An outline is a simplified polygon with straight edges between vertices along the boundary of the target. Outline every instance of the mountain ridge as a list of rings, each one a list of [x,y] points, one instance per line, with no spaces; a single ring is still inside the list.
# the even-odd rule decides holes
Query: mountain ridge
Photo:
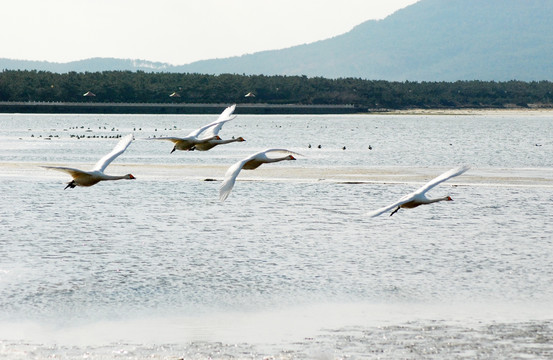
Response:
[[[278,50],[270,50],[228,58],[203,60],[184,65],[173,65],[143,60],[127,60],[107,58],[95,58],[68,63],[71,70],[50,70],[63,68],[62,63],[48,67],[48,62],[30,62],[35,69],[58,72],[79,71],[105,71],[109,70],[171,72],[217,74],[227,73],[253,75],[304,75],[310,77],[343,78],[349,77],[376,80],[401,81],[447,81],[468,80],[501,81],[517,80],[526,81],[553,80],[553,27],[548,18],[553,12],[553,0],[422,0],[395,12],[383,20],[369,20],[354,27],[351,31],[331,38]],[[0,59],[0,68],[7,69],[15,65],[7,66],[4,59]]]
[[[300,75],[332,77],[356,77],[378,80],[403,81],[408,80],[419,81],[493,80],[498,81],[521,80],[528,81],[553,79],[552,56],[553,28],[549,20],[549,14],[553,13],[553,2],[546,0],[423,0],[396,12],[383,20],[370,20],[357,26],[347,33],[313,43],[275,51],[269,51],[222,60],[204,60],[182,67],[183,71],[195,72],[268,73],[259,69],[267,63],[274,65],[270,74],[279,75]],[[286,68],[295,63],[295,69]]]
[[[86,59],[67,62],[57,62],[30,60],[20,60],[16,59],[0,58],[0,69],[13,70],[27,70],[48,71],[57,73],[78,72],[116,71],[135,71],[158,72],[167,71],[175,66],[161,62],[156,62],[140,59],[125,59],[105,57],[95,57]]]

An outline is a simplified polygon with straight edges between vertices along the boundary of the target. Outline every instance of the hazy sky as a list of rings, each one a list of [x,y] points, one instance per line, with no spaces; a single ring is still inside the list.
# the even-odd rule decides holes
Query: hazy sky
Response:
[[[384,18],[399,9],[418,1],[416,0],[199,0],[3,0],[0,6],[2,17],[0,24],[0,56],[5,58],[62,62],[85,59],[92,57],[110,57],[151,60],[180,65],[203,59],[220,58],[308,43],[344,33],[366,20]]]

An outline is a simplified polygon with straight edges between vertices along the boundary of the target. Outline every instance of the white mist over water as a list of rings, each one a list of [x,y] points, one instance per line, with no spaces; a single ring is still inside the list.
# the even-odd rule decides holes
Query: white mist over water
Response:
[[[213,118],[206,116],[1,115],[0,148],[0,355],[9,358],[146,358],[258,358],[272,356],[286,358],[387,358],[408,357],[457,358],[526,356],[544,358],[552,353],[553,225],[549,220],[553,212],[553,141],[549,140],[553,124],[546,116],[327,116],[240,116],[221,130],[222,137],[244,136],[248,142],[215,148],[208,152],[170,152],[171,143],[139,140],[153,135],[182,135]],[[134,132],[137,139],[106,171],[111,174],[132,172],[138,180],[98,184],[94,187],[63,190],[66,174],[48,171],[37,165],[56,164],[86,168],[111,149],[118,139],[71,139],[70,134],[109,136]],[[474,166],[469,172],[432,190],[431,196],[451,195],[455,201],[400,211],[392,217],[365,218],[364,213],[395,200],[441,172],[464,162]],[[220,181],[201,181],[206,178],[220,180],[229,164],[265,147],[286,147],[306,155],[296,161],[267,165],[240,175],[232,194],[223,204],[217,200]]]

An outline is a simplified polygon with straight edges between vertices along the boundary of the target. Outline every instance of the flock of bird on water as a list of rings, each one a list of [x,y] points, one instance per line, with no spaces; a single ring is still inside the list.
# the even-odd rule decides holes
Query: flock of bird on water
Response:
[[[161,137],[149,138],[149,140],[164,140],[173,142],[174,146],[171,153],[176,150],[187,151],[197,150],[206,151],[218,145],[246,141],[241,137],[225,140],[221,139],[218,134],[224,124],[236,117],[233,113],[237,105],[233,105],[226,108],[216,120],[193,131],[185,137]],[[65,172],[72,176],[71,180],[64,189],[80,186],[88,187],[96,184],[101,181],[127,179],[136,179],[132,174],[117,176],[108,175],[103,172],[111,162],[125,151],[134,139],[133,133],[121,138],[112,151],[100,159],[89,172],[74,168],[54,166],[43,166],[44,168],[57,170]],[[220,189],[219,196],[220,201],[224,201],[230,194],[237,178],[241,170],[253,170],[263,164],[289,160],[297,160],[294,156],[303,155],[286,149],[273,149],[264,150],[253,154],[233,164],[226,172]],[[433,179],[415,191],[404,196],[394,203],[366,214],[372,218],[393,209],[389,216],[394,214],[401,208],[414,208],[418,206],[441,201],[452,201],[451,197],[430,198],[426,197],[426,192],[443,182],[451,178],[462,174],[468,170],[469,166],[460,166],[444,173]]]

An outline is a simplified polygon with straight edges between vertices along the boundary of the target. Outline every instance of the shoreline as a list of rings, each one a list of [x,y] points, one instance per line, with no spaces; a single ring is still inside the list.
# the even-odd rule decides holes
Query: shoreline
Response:
[[[390,110],[386,112],[382,112],[382,114],[397,115],[532,115],[530,116],[539,115],[553,115],[553,108],[506,108],[502,109],[498,108],[485,108],[481,109],[477,108],[464,108],[462,109],[420,109],[398,110]]]
[[[218,114],[230,104],[223,103],[126,103],[74,102],[0,102],[0,113],[66,113],[89,114],[192,114]],[[323,105],[281,104],[253,103],[238,103],[235,114],[275,115],[280,114],[304,114],[308,115],[315,114],[349,114],[362,113],[367,109],[352,105]]]
[[[503,114],[516,115],[553,114],[553,107],[543,107],[531,106],[526,108],[520,107],[498,108],[440,108],[424,109],[420,108],[406,109],[393,109],[379,108],[373,109],[354,104],[336,105],[270,104],[266,103],[238,103],[236,114],[269,115],[344,115],[348,114],[355,115],[498,115]],[[118,103],[80,102],[14,102],[0,101],[0,113],[11,113],[34,114],[38,113],[83,114],[218,114],[229,104],[221,103]]]

